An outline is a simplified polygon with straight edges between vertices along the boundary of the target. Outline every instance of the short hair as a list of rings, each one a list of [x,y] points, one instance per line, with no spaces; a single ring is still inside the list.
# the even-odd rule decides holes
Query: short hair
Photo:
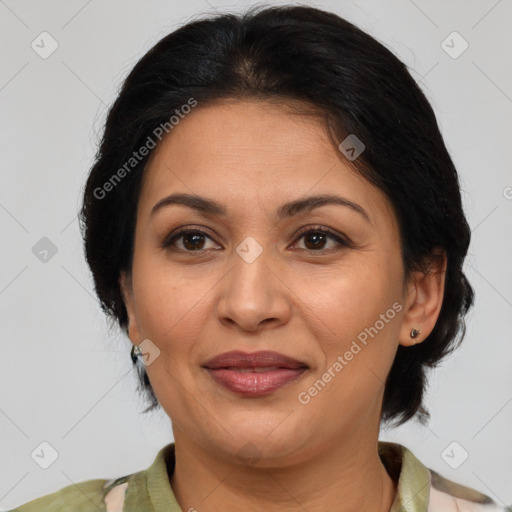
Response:
[[[200,106],[224,99],[258,99],[300,105],[322,115],[337,144],[350,133],[365,143],[364,153],[350,163],[356,171],[384,192],[392,204],[398,221],[405,273],[420,269],[428,270],[428,262],[435,248],[442,248],[448,256],[443,302],[435,327],[423,342],[411,347],[399,346],[385,384],[381,420],[401,424],[416,416],[424,425],[430,415],[422,403],[429,371],[459,345],[465,333],[464,317],[473,303],[473,290],[462,270],[471,234],[462,206],[458,175],[441,135],[432,107],[402,61],[383,45],[362,30],[335,14],[307,6],[263,6],[259,5],[239,14],[216,14],[193,20],[164,37],[143,56],[130,72],[108,114],[99,148],[85,186],[80,219],[86,257],[103,311],[127,333],[128,318],[119,283],[119,273],[131,271],[137,206],[145,165],[151,153],[131,161],[134,151],[144,146],[160,125],[170,131],[170,116],[193,99]],[[145,413],[159,405],[144,368],[139,368],[140,388],[150,404]],[[113,181],[115,171],[122,180]]]

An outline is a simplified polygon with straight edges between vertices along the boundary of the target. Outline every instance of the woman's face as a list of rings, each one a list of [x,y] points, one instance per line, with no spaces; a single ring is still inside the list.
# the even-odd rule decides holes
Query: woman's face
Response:
[[[146,369],[157,398],[172,421],[176,439],[179,435],[223,458],[257,454],[261,464],[270,465],[302,460],[344,437],[365,436],[378,430],[384,385],[397,348],[409,327],[404,325],[407,297],[397,221],[386,196],[351,169],[339,151],[331,144],[321,122],[308,116],[293,115],[267,102],[245,101],[199,106],[179,123],[155,150],[148,164],[138,206],[131,280],[122,281],[129,317],[129,334],[133,344],[148,339],[149,360]],[[306,364],[306,370],[276,370],[279,375],[290,374],[296,378],[272,391],[241,393],[221,385],[204,365],[216,355],[235,350],[246,352],[274,351]],[[218,204],[226,213],[204,211],[170,202],[152,210],[164,198],[177,193],[198,196]],[[320,195],[340,196],[342,204],[324,204],[320,207],[282,209],[285,204]],[[172,237],[183,229],[200,230],[200,234]],[[234,369],[235,377],[248,380],[252,376]]]

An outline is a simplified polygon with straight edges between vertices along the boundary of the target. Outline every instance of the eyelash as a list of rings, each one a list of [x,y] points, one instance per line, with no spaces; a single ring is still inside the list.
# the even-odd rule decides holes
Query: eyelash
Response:
[[[306,235],[314,233],[321,233],[333,239],[343,247],[353,247],[353,244],[347,239],[340,236],[328,229],[318,226],[311,228],[307,228],[297,234],[297,240],[298,240]],[[171,237],[166,238],[161,245],[161,248],[170,250],[175,241],[187,234],[198,234],[203,235],[213,241],[213,239],[204,231],[197,229],[185,229],[176,233]],[[174,247],[173,250],[186,253],[198,253],[200,254],[209,251],[204,249],[192,250],[194,251],[188,250],[178,249]],[[340,250],[338,249],[323,249],[315,250],[301,249],[309,252],[316,253],[332,252],[334,250]]]

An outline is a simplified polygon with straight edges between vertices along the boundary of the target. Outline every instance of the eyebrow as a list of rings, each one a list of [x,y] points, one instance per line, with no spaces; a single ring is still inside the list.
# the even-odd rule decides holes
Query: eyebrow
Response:
[[[280,220],[327,205],[338,205],[348,207],[362,216],[367,222],[371,223],[370,217],[363,207],[346,198],[340,196],[328,194],[322,194],[294,200],[286,203],[279,207],[277,211],[277,216]],[[211,199],[196,195],[183,193],[174,193],[158,201],[151,210],[150,217],[163,208],[172,205],[182,205],[206,214],[221,217],[227,217],[227,208]]]

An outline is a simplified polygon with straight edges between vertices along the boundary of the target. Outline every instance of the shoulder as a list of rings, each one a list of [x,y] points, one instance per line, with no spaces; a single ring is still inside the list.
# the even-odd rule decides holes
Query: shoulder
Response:
[[[478,491],[448,479],[433,470],[429,470],[431,475],[431,484],[429,505],[428,512],[435,512],[441,510],[451,510],[463,512],[512,512],[512,507],[508,507],[497,503],[488,496]]]
[[[169,467],[173,467],[174,461],[174,442],[160,449],[153,462],[148,468],[120,477],[112,479],[97,479],[84,481],[64,487],[58,491],[41,497],[24,504],[8,512],[124,512],[155,512],[155,503],[164,504],[166,510],[170,512],[180,510],[176,502],[168,479],[166,457],[169,462]]]
[[[117,507],[124,502],[124,495],[129,485],[136,480],[140,473],[135,473],[111,480],[103,479],[97,479],[89,480],[70,485],[50,494],[37,498],[22,505],[8,512],[68,512],[73,509],[73,512],[109,512],[123,509]]]
[[[413,510],[419,512],[512,512],[512,507],[495,501],[488,496],[478,491],[448,479],[437,472],[427,467],[406,447],[397,443],[379,441],[379,454],[389,474],[397,484],[397,496],[391,512],[402,512],[406,510]]]

